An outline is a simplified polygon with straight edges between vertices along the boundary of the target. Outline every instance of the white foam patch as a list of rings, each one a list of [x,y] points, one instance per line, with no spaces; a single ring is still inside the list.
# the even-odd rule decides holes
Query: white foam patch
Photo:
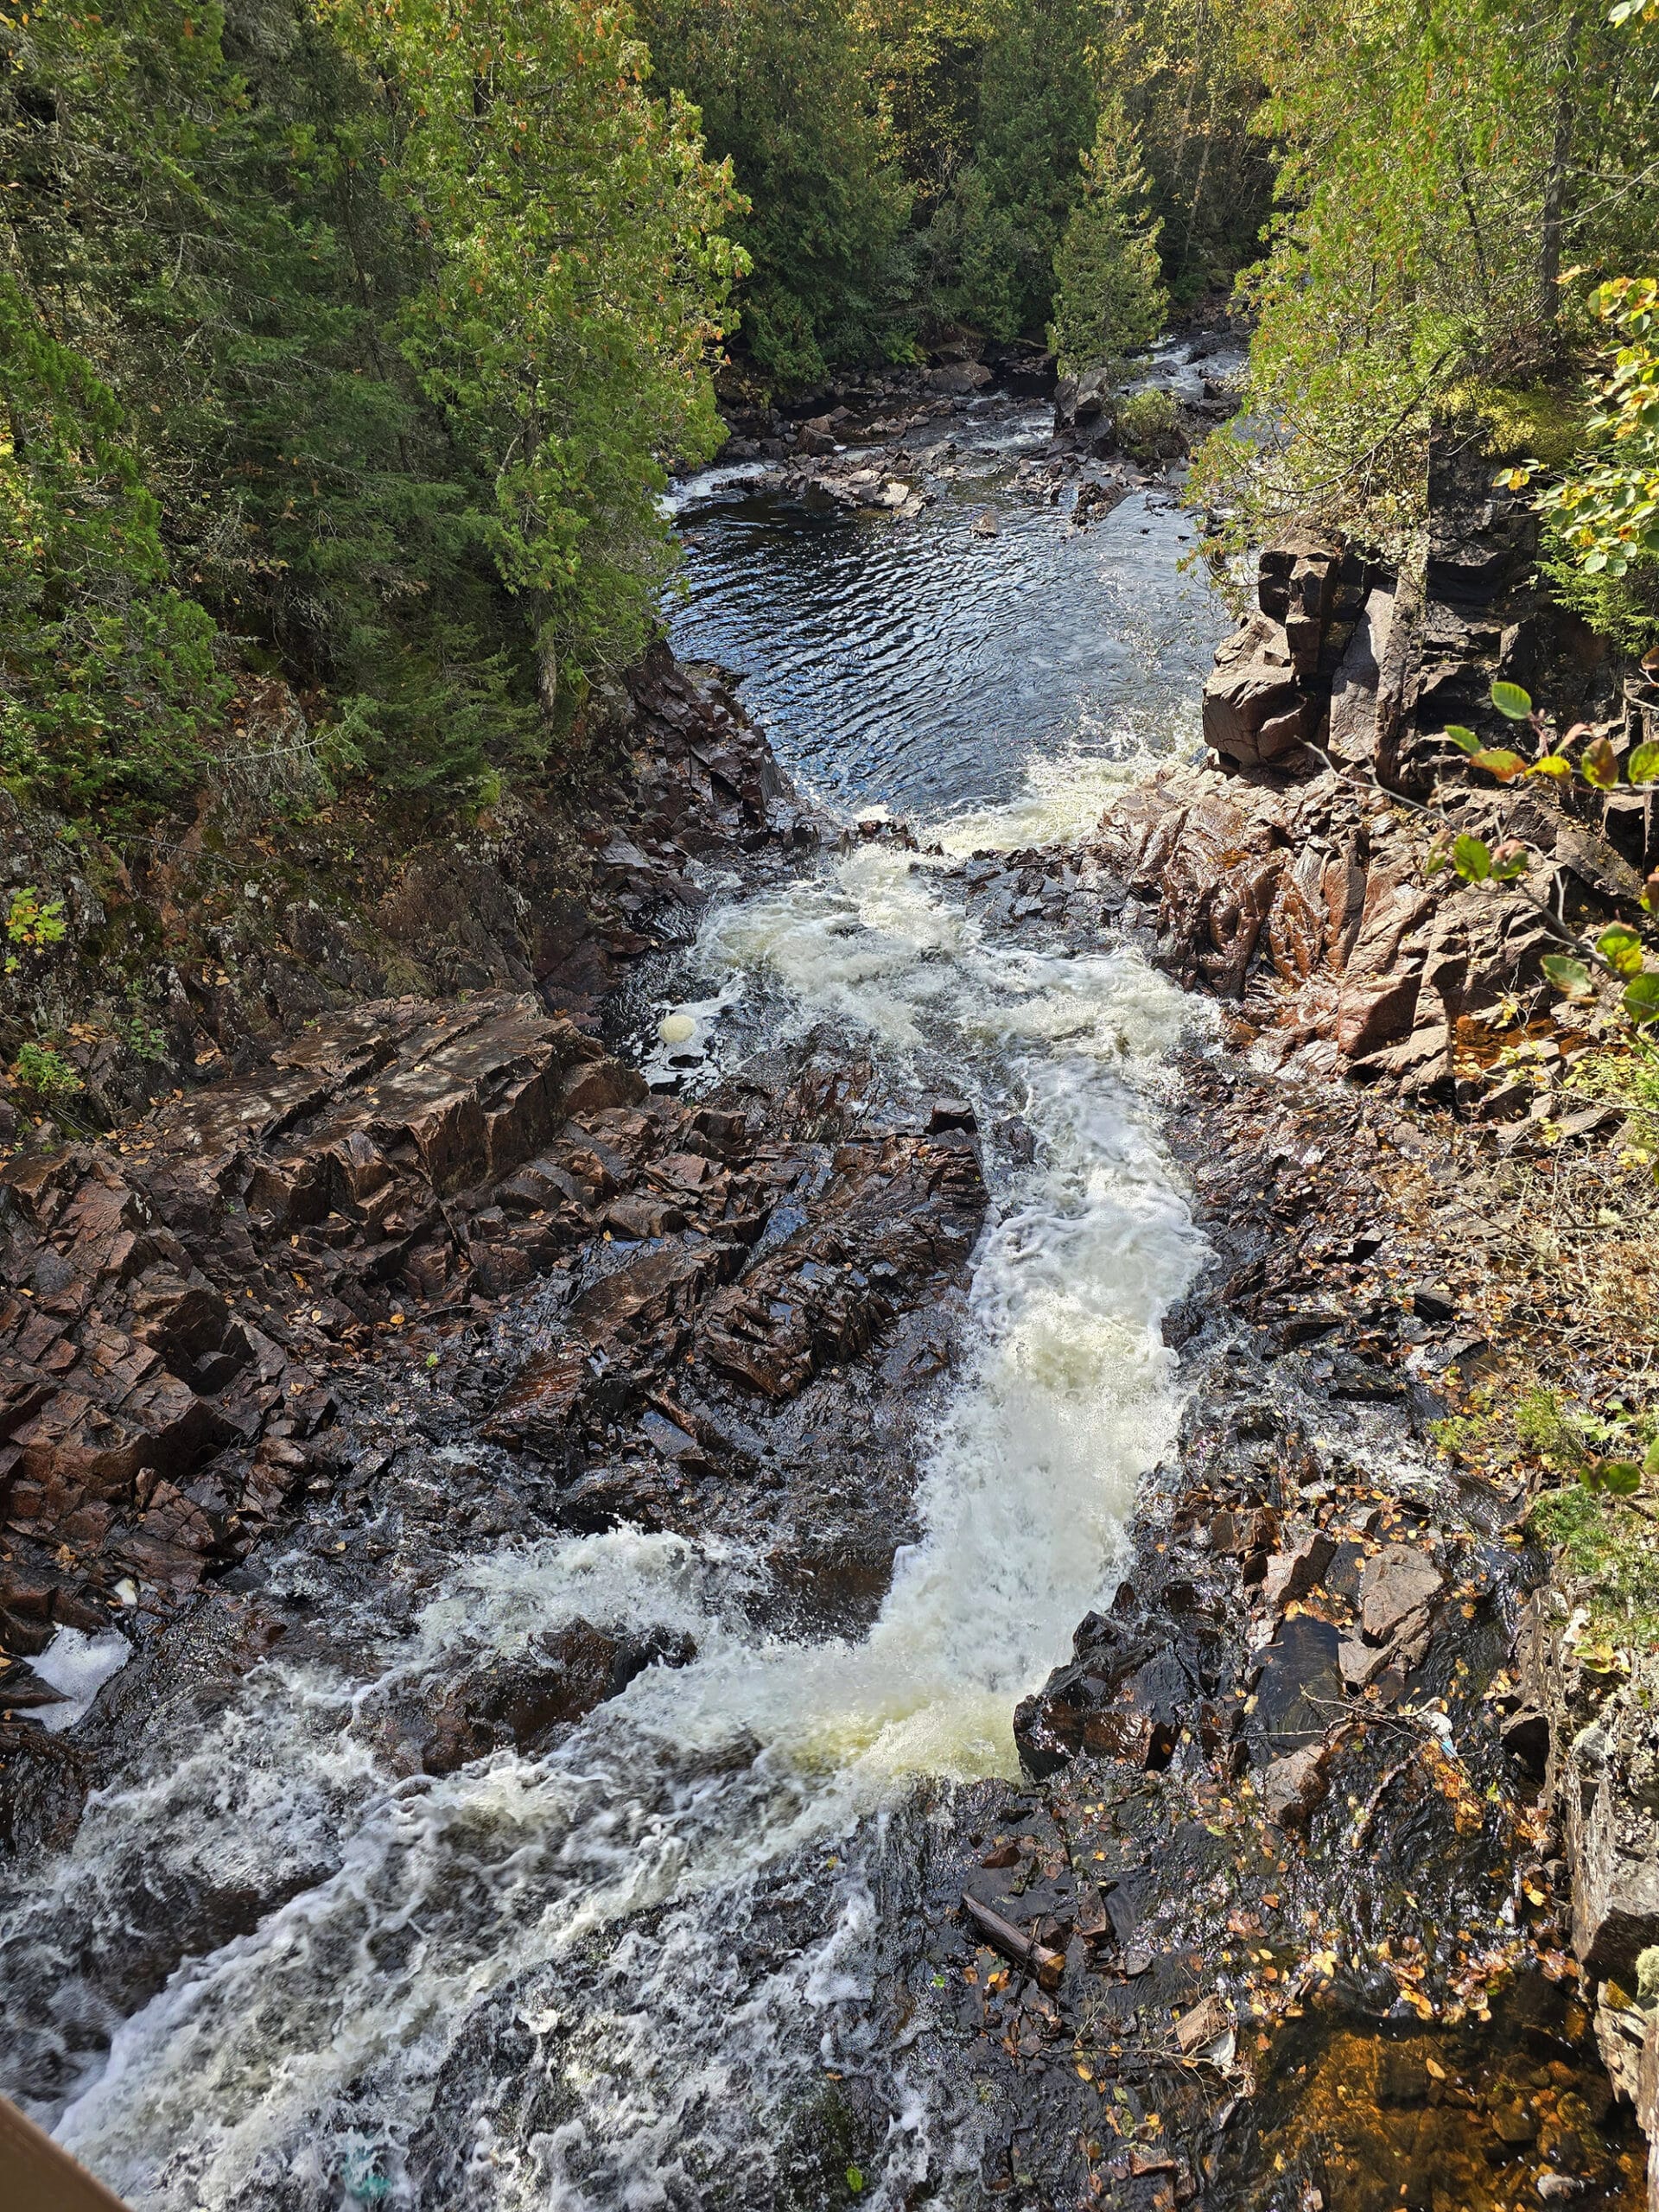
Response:
[[[126,1664],[132,1649],[125,1637],[112,1629],[95,1635],[67,1626],[59,1629],[48,1648],[30,1662],[33,1672],[66,1701],[39,1709],[38,1719],[47,1731],[55,1732],[72,1727],[86,1714],[102,1686]]]

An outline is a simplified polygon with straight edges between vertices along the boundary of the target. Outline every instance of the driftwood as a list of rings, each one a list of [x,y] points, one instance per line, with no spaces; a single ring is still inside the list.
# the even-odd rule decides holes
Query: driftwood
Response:
[[[1015,1961],[1033,1972],[1040,1986],[1049,1991],[1058,1986],[1065,1969],[1065,1953],[1040,1943],[964,1891],[962,1901],[965,1910],[994,1946]]]

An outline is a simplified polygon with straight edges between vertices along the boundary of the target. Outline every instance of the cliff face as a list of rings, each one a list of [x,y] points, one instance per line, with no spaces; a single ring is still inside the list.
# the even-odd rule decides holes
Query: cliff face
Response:
[[[1483,1116],[1523,1111],[1526,1097],[1494,1092],[1478,1079],[1516,1009],[1561,1028],[1566,1052],[1596,1031],[1548,993],[1539,963],[1553,941],[1535,901],[1580,921],[1634,915],[1644,877],[1659,861],[1659,823],[1651,793],[1567,794],[1533,784],[1504,790],[1469,769],[1441,733],[1455,721],[1497,744],[1510,731],[1489,702],[1494,678],[1522,683],[1562,725],[1586,720],[1621,758],[1659,731],[1659,687],[1611,669],[1582,626],[1551,607],[1532,582],[1533,520],[1514,495],[1490,490],[1491,457],[1444,440],[1436,450],[1424,575],[1392,575],[1336,543],[1303,533],[1262,554],[1255,607],[1222,648],[1204,697],[1204,728],[1214,765],[1167,769],[1103,819],[1096,850],[1135,903],[1154,905],[1157,958],[1187,982],[1236,1001],[1284,1064],[1452,1102]],[[1446,825],[1489,840],[1521,839],[1533,855],[1527,897],[1470,887],[1426,865]]]

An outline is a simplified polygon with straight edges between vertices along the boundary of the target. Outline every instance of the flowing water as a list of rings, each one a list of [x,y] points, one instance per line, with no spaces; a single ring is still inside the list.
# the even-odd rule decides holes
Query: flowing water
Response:
[[[863,1640],[789,1641],[755,1627],[763,1562],[738,1550],[631,1531],[505,1545],[456,1566],[414,1618],[379,1624],[376,1665],[266,1661],[220,1707],[156,1732],[141,1778],[94,1796],[73,1846],[12,1904],[3,1929],[8,1986],[53,1996],[10,2029],[14,2077],[67,2145],[138,2207],[692,2207],[794,2202],[791,2160],[826,2081],[863,2073],[880,2084],[887,2128],[864,2195],[895,2205],[922,2182],[964,2203],[975,2196],[972,2117],[874,2043],[868,2017],[884,1854],[925,1786],[1016,1770],[1009,1716],[1104,1589],[1136,1483],[1173,1433],[1178,1389],[1158,1323],[1194,1276],[1201,1248],[1155,1135],[1165,1058],[1190,1014],[1173,988],[1130,954],[982,938],[937,861],[865,842],[781,892],[712,909],[680,975],[714,1066],[765,1039],[830,1022],[855,1046],[1027,1122],[1037,1149],[999,1184],[975,1267],[967,1364],[919,1471],[918,1539],[899,1554],[889,1594]],[[679,649],[735,663],[785,765],[831,800],[928,819],[947,848],[1015,847],[1084,826],[1138,762],[1191,735],[1198,681],[1224,620],[1200,582],[1179,573],[1179,518],[1140,496],[1085,535],[1052,509],[1019,509],[1003,480],[1020,423],[988,443],[974,491],[1004,511],[1000,537],[969,543],[961,497],[911,524],[814,518],[707,482],[687,498],[691,594],[676,616]],[[698,1656],[683,1669],[650,1669],[545,1758],[500,1753],[443,1777],[399,1776],[383,1761],[375,1719],[406,1687],[579,1617],[687,1632]],[[105,1961],[138,1897],[257,1898],[243,1933],[189,1958],[136,2009],[110,1996]]]

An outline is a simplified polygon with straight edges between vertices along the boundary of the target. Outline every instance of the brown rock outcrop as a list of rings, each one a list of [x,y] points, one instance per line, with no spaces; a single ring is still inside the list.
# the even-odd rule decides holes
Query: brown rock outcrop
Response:
[[[0,1510],[9,1532],[54,1567],[51,1586],[70,1594],[86,1579],[106,1590],[123,1576],[175,1591],[238,1555],[308,1472],[328,1463],[334,1398],[322,1378],[332,1346],[410,1302],[436,1300],[454,1278],[486,1293],[544,1264],[554,1249],[546,1207],[514,1214],[482,1204],[567,1122],[571,1103],[636,1096],[644,1086],[568,1022],[548,1016],[533,998],[505,996],[443,1007],[422,1001],[383,1001],[315,1025],[273,1057],[272,1069],[167,1107],[121,1148],[84,1144],[0,1170],[0,1272],[10,1290],[0,1308]]]

